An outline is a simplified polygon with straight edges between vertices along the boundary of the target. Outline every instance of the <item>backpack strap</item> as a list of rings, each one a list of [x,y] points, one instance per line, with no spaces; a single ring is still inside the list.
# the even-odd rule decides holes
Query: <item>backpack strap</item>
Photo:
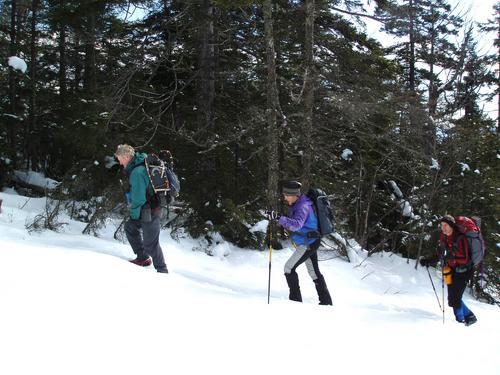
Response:
[[[469,258],[469,260],[467,261],[466,265],[470,264],[472,260],[470,256],[470,250],[471,245],[469,239],[465,234],[461,233],[460,234],[454,237],[453,242],[452,249],[452,253],[453,259],[458,259],[460,260]],[[462,238],[460,237],[464,237],[467,244],[467,249],[464,249],[465,254],[463,255],[457,255],[458,242]]]
[[[148,185],[146,188],[146,204],[149,204],[150,208],[153,209],[157,208],[161,205],[160,200],[156,193],[155,193],[148,175]],[[133,170],[137,168],[142,166],[146,168],[146,173],[149,173],[147,169],[147,165],[145,163],[143,164],[139,164],[135,166],[131,169]],[[132,171],[129,172],[132,173]],[[129,189],[130,191],[130,186]]]
[[[307,238],[311,239],[309,238],[321,239],[321,234],[319,226],[320,225],[319,221],[319,217],[318,210],[316,206],[315,198],[309,195],[309,192],[313,189],[309,189],[311,190],[306,194],[306,196],[312,203],[312,209],[309,214],[314,214],[316,218],[318,227],[317,230],[308,232],[307,234]]]
[[[450,250],[446,236],[444,236],[443,240],[441,243],[441,252],[439,258],[439,262],[440,260],[441,267],[445,267],[444,266],[449,258],[449,254]],[[452,252],[454,251],[452,250],[451,250]]]

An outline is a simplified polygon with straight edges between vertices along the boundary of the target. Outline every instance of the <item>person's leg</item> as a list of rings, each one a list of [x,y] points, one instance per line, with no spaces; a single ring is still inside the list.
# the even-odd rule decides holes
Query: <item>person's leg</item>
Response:
[[[462,310],[464,315],[465,326],[466,325],[468,326],[477,322],[477,319],[475,315],[468,307],[463,301],[463,298],[461,301]],[[467,271],[464,275],[465,285],[469,283],[474,271],[471,267],[471,269]],[[463,297],[463,292],[462,294],[462,299]]]
[[[139,220],[134,220],[130,219],[124,224],[124,229],[127,239],[131,246],[133,251],[137,256],[139,260],[147,259],[148,257],[144,250],[143,242],[141,232],[141,224]]]
[[[159,272],[167,273],[167,267],[165,263],[163,252],[160,245],[159,240],[160,231],[161,227],[160,218],[158,215],[152,215],[152,220],[149,222],[142,222],[141,224],[143,232],[144,251],[152,258],[155,269]]]
[[[468,279],[468,272],[460,273],[454,272],[452,278],[452,283],[448,287],[448,305],[453,308],[454,313],[455,317],[458,322],[465,322],[465,315],[463,307],[462,297],[467,285]]]
[[[302,302],[302,298],[300,288],[299,282],[298,275],[295,270],[294,270],[289,273],[285,273],[287,284],[289,288],[289,300],[300,302]]]
[[[319,305],[332,305],[332,300],[324,278],[319,269],[317,250],[313,250],[309,258],[305,262],[308,272],[315,284],[319,299]]]
[[[302,302],[302,298],[300,288],[298,276],[296,272],[296,268],[302,263],[310,256],[310,252],[308,252],[308,246],[297,246],[295,250],[291,256],[285,264],[284,271],[285,275],[290,291],[289,295],[289,299],[298,302]]]
[[[472,311],[467,307],[463,301],[462,299],[462,308],[464,316],[464,318],[468,316],[473,315]]]

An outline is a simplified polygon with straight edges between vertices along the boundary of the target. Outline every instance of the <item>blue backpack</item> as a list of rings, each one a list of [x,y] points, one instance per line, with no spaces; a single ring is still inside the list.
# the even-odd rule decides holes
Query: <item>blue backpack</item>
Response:
[[[307,191],[306,195],[313,203],[314,210],[316,214],[318,220],[319,232],[320,237],[322,237],[332,233],[335,231],[334,222],[334,217],[333,210],[331,206],[326,193],[322,190],[318,188],[311,188]]]

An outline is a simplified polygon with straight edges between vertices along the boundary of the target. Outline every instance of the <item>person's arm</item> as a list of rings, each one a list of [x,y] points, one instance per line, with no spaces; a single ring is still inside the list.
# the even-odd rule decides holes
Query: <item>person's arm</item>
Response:
[[[420,258],[420,265],[426,267],[435,265],[439,259],[440,258],[436,255],[433,256]]]
[[[286,229],[293,232],[297,231],[304,226],[308,216],[309,212],[309,207],[306,203],[297,209],[294,213],[292,217],[281,216],[277,222]]]
[[[445,241],[442,234],[440,236],[439,242],[439,246],[436,251],[434,255],[423,257],[421,257],[419,261],[420,265],[426,267],[435,265],[438,261],[442,259],[443,250],[443,246],[446,246],[444,242]]]
[[[145,173],[141,173],[141,168],[135,168],[132,172],[130,176],[131,195],[131,199],[130,214],[131,219],[137,220],[140,218],[141,210],[142,206],[146,203],[146,191],[149,181],[147,176],[145,176]]]

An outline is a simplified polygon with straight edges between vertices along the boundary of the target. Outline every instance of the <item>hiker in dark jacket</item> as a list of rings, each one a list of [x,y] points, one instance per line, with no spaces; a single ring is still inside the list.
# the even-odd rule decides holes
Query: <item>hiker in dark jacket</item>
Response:
[[[154,198],[154,193],[144,162],[146,154],[140,153],[136,153],[133,147],[125,144],[118,146],[116,151],[115,156],[129,177],[130,192],[126,194],[130,205],[130,217],[125,226],[125,231],[128,241],[137,257],[130,262],[142,266],[148,266],[152,263],[157,271],[161,273],[168,273],[163,254],[159,241],[160,229],[160,205]]]
[[[441,226],[440,245],[437,254],[432,257],[419,259],[422,266],[434,265],[439,259],[444,270],[447,265],[451,270],[451,284],[447,284],[448,296],[448,305],[453,308],[454,314],[457,321],[466,325],[474,324],[477,320],[476,316],[472,312],[465,304],[462,299],[467,284],[471,278],[473,273],[473,267],[467,238],[460,230],[456,224],[453,216],[446,215],[440,219]]]
[[[292,255],[285,264],[284,270],[286,279],[290,290],[289,299],[295,301],[302,302],[302,298],[299,283],[298,275],[295,270],[300,264],[305,263],[309,274],[314,281],[319,298],[320,305],[332,305],[332,300],[324,278],[319,269],[318,262],[317,250],[320,244],[320,240],[317,235],[318,233],[318,221],[313,206],[313,202],[305,195],[300,192],[301,184],[296,181],[285,181],[282,190],[285,202],[290,206],[288,216],[280,216],[277,223],[291,232],[291,239],[295,249]],[[276,217],[273,213],[270,215]]]

